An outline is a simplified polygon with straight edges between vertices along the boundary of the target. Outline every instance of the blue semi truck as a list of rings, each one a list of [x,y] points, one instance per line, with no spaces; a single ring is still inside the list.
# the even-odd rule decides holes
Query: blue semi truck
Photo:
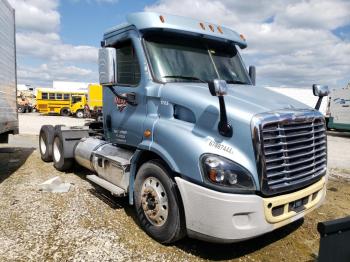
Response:
[[[94,123],[87,127],[42,126],[39,139],[41,156],[44,161],[53,161],[56,169],[63,171],[70,169],[74,162],[92,171],[87,178],[117,196],[128,196],[130,204],[135,206],[135,211],[141,227],[152,237],[162,243],[171,243],[185,236],[216,242],[234,242],[255,237],[274,230],[301,218],[306,214],[321,205],[326,195],[327,148],[325,119],[317,109],[311,108],[299,102],[266,89],[255,86],[255,69],[252,65],[247,71],[238,50],[248,47],[245,38],[231,29],[219,25],[176,16],[145,12],[130,14],[127,18],[127,22],[108,30],[104,35],[99,52],[99,66],[100,82],[103,87],[103,123]],[[314,93],[320,100],[329,93],[327,86],[313,85]]]

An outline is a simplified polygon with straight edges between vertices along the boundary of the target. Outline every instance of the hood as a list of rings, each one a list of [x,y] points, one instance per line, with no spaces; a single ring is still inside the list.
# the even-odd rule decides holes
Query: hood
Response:
[[[169,83],[159,86],[155,90],[152,94],[148,93],[149,97],[156,96],[160,96],[160,105],[158,111],[160,118],[156,125],[155,134],[162,134],[164,135],[154,137],[156,142],[167,148],[168,153],[169,152],[178,148],[191,153],[174,153],[177,157],[181,158],[181,163],[189,163],[183,166],[194,166],[191,170],[179,170],[179,173],[184,174],[189,177],[193,177],[196,172],[200,173],[199,169],[193,163],[193,161],[198,161],[201,155],[208,153],[220,155],[237,163],[246,168],[253,175],[256,185],[259,186],[258,172],[256,166],[256,161],[252,137],[251,122],[254,115],[271,111],[279,111],[283,109],[287,109],[292,113],[301,109],[308,111],[314,110],[306,105],[295,100],[265,88],[245,85],[229,85],[225,101],[228,120],[233,129],[233,137],[224,137],[219,134],[218,129],[218,125],[220,114],[219,103],[219,99],[211,95],[207,84],[203,83],[179,83]],[[173,141],[177,141],[175,147]],[[175,117],[176,121],[172,121]]]
[[[312,108],[296,100],[263,87],[244,85],[228,85],[228,91],[226,96],[224,97],[228,116],[235,117],[243,116],[250,121],[251,117],[259,113],[260,113],[283,109],[308,109],[313,110]],[[211,95],[207,84],[201,83],[166,83],[162,89],[162,97],[167,99],[171,102],[184,106],[192,110],[205,110],[211,107],[219,108],[218,98]]]

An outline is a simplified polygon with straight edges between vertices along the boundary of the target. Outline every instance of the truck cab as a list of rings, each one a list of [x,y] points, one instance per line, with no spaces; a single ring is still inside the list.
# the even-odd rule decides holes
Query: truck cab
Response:
[[[100,83],[103,87],[103,135],[95,138],[87,128],[56,128],[53,140],[45,139],[48,128],[41,130],[42,144],[52,145],[51,159],[58,170],[67,170],[74,161],[95,173],[86,177],[119,197],[128,195],[129,203],[133,205],[141,227],[152,237],[162,243],[171,243],[187,235],[191,237],[214,242],[235,242],[255,237],[274,230],[301,218],[321,204],[325,197],[327,160],[325,119],[320,112],[297,101],[264,88],[255,86],[255,67],[250,67],[248,71],[238,51],[248,46],[243,35],[223,26],[182,17],[145,12],[130,14],[126,23],[108,30],[104,35],[99,53]],[[314,85],[314,93],[321,98],[329,93],[325,86]],[[47,149],[42,155],[42,159],[50,161],[50,153]]]
[[[70,100],[70,112],[74,115],[79,118],[83,118],[84,116],[84,108],[87,103],[87,100],[86,95],[82,94],[80,95],[71,95]]]

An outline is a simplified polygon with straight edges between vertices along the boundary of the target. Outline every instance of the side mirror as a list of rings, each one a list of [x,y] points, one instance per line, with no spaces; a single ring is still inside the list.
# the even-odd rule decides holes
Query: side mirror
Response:
[[[256,70],[255,66],[249,66],[249,76],[253,85],[255,86],[256,82]]]
[[[217,96],[219,101],[220,111],[220,119],[218,125],[218,129],[220,134],[225,137],[232,137],[233,133],[233,131],[232,126],[228,122],[224,97],[227,93],[227,82],[224,80],[215,79],[215,80],[208,82],[209,90],[212,96]]]
[[[320,110],[319,109],[321,105],[322,100],[324,96],[328,96],[329,92],[329,90],[327,85],[323,85],[313,84],[313,93],[314,95],[319,97],[315,107],[316,110]]]
[[[216,79],[211,82],[208,83],[210,92],[212,95],[213,96],[223,96],[227,94],[227,82],[224,80],[223,80]]]
[[[329,92],[328,86],[327,85],[323,85],[313,84],[313,93],[314,95],[319,97],[328,96]]]
[[[98,56],[99,70],[99,81],[101,85],[112,85],[116,83],[117,68],[116,65],[116,49],[114,48],[101,48],[100,47]]]

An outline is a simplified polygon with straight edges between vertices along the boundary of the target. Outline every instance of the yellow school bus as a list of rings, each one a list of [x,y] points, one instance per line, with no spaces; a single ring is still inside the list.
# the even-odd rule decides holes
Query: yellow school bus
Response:
[[[40,113],[55,114],[59,114],[63,116],[68,116],[71,112],[72,97],[79,96],[86,96],[88,92],[80,91],[62,91],[51,89],[45,89],[37,89],[37,97],[36,95],[37,103],[37,109]]]

